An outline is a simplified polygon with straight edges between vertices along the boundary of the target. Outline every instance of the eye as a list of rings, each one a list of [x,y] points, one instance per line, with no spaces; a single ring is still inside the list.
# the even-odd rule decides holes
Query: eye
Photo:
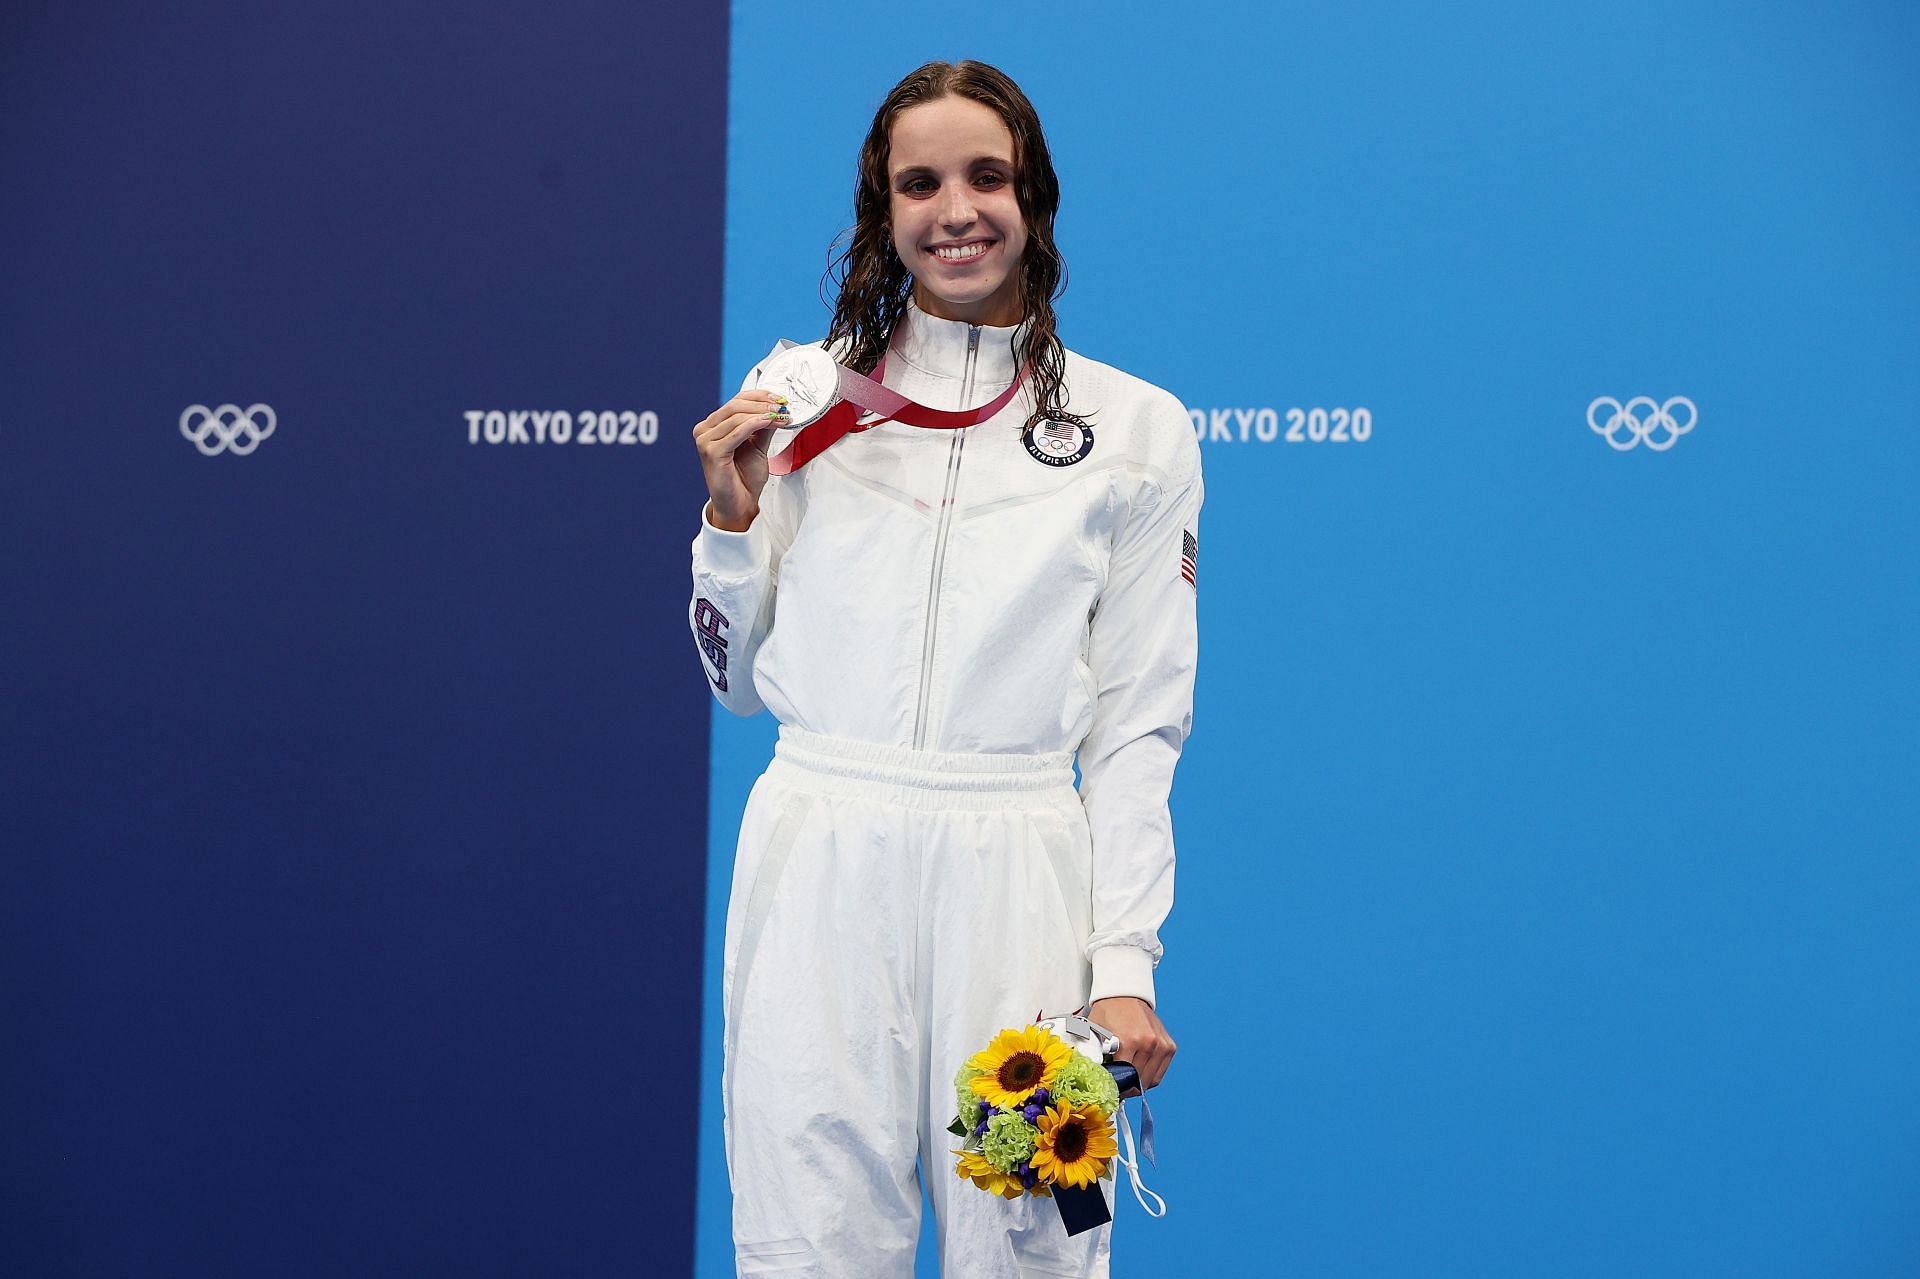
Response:
[[[1004,184],[1003,180],[998,174],[990,172],[982,175],[982,180],[990,181],[996,184]]]
[[[924,185],[931,185],[931,180],[926,178],[915,178],[903,185],[902,190],[909,193],[913,192],[918,188]]]

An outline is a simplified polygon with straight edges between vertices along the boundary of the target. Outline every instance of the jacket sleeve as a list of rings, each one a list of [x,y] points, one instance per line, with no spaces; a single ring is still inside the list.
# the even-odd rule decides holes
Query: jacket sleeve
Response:
[[[1093,726],[1079,750],[1081,793],[1092,836],[1092,929],[1085,950],[1092,967],[1091,999],[1127,994],[1155,1002],[1153,972],[1164,951],[1157,933],[1173,906],[1175,852],[1168,801],[1174,770],[1190,731],[1197,658],[1196,569],[1198,518],[1203,499],[1200,448],[1184,411],[1175,404],[1166,429],[1180,432],[1163,465],[1149,465],[1137,479],[1133,506],[1113,545],[1107,579],[1091,620],[1088,660],[1097,684]]]
[[[773,624],[780,562],[794,534],[794,517],[788,484],[798,481],[796,476],[770,476],[759,498],[760,511],[748,529],[740,533],[721,529],[712,524],[710,501],[702,507],[700,529],[691,546],[693,587],[688,616],[695,643],[714,697],[731,712],[749,717],[765,706],[754,687],[753,662]],[[740,391],[756,386],[764,360],[742,382]]]

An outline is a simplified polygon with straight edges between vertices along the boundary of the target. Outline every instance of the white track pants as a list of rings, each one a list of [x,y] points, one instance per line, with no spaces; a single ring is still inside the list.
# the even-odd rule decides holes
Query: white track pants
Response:
[[[804,1279],[909,1279],[922,1212],[916,1160],[936,1213],[944,1279],[1108,1275],[1111,1224],[1069,1238],[1050,1198],[1001,1199],[954,1175],[954,1074],[996,1031],[1084,1005],[1092,977],[1082,951],[1090,925],[1091,839],[1067,754],[967,754],[918,751],[828,737],[782,725],[775,757],[750,794],[739,839],[725,935],[723,1103],[738,1272]]]

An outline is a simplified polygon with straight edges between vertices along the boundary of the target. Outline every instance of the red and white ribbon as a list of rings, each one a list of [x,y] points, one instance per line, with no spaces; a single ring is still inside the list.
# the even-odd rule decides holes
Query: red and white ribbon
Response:
[[[770,474],[787,476],[849,433],[861,432],[888,420],[928,429],[954,429],[973,425],[997,415],[1023,386],[1029,367],[1024,360],[1011,384],[990,402],[972,410],[943,410],[926,407],[881,384],[886,362],[884,354],[871,377],[836,362],[839,398],[822,417],[799,430],[790,444],[767,462]],[[858,420],[863,410],[882,415],[864,422]]]

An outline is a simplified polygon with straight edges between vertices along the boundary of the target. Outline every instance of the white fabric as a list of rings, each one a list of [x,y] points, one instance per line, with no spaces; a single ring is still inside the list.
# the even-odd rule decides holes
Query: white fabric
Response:
[[[693,596],[688,615],[716,699],[739,715],[769,707],[782,724],[841,739],[944,752],[1076,752],[1093,848],[1089,928],[1080,943],[1091,964],[1091,988],[1062,1008],[1117,994],[1155,1000],[1153,973],[1164,951],[1158,933],[1173,903],[1175,853],[1166,797],[1190,727],[1197,650],[1195,590],[1182,575],[1183,534],[1197,539],[1203,492],[1199,447],[1184,406],[1168,391],[1068,350],[1067,409],[1092,420],[1093,446],[1084,458],[1063,467],[1036,461],[1020,435],[1033,403],[1024,389],[996,418],[955,431],[887,423],[845,438],[790,476],[770,478],[748,531],[725,532],[704,518],[692,546]],[[934,318],[910,303],[894,334],[883,383],[930,407],[960,409],[985,404],[1013,379],[1017,330]]]
[[[919,1169],[933,1203],[946,1279],[1010,1279],[1033,1274],[1103,1279],[1109,1274],[1112,1224],[1069,1237],[1051,1198],[1002,1199],[960,1179],[954,1171],[960,1139],[945,1130],[958,1108],[954,1079],[960,1065],[998,1031],[1082,1000],[1090,970],[1077,942],[1088,926],[1091,841],[1067,753],[968,755],[847,741],[781,726],[775,758],[750,794],[742,822],[724,941],[722,1099],[738,1273],[798,1279],[911,1279],[920,1221]],[[1111,1212],[1116,1183],[1101,1182]]]

